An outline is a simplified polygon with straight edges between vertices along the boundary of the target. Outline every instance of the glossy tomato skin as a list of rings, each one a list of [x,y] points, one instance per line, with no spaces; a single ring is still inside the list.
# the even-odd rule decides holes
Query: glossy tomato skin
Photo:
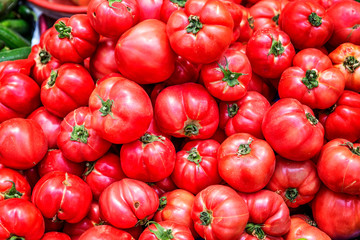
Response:
[[[89,99],[89,107],[92,115],[91,122],[92,127],[96,130],[101,137],[110,142],[120,144],[131,142],[139,138],[145,133],[149,126],[153,117],[153,110],[150,99],[144,89],[134,82],[122,77],[115,76],[106,79],[99,84],[92,93]]]
[[[137,0],[139,7],[140,13],[139,22],[143,21],[147,19],[156,19],[160,20],[161,12],[161,7],[163,3],[163,0]]]
[[[139,221],[146,219],[151,219],[156,211],[159,205],[158,195],[156,193],[152,188],[145,183],[134,179],[125,178],[113,183],[104,190],[101,195],[99,200],[100,210],[104,220],[108,222],[115,227],[122,228],[133,228]]]
[[[279,29],[275,28],[266,28],[257,30],[249,40],[246,49],[246,54],[250,61],[253,71],[260,76],[266,78],[276,78],[280,77],[283,71],[287,68],[291,66],[292,60],[295,55],[295,50],[292,44],[288,35],[284,32]]]
[[[237,42],[246,42],[250,39],[254,32],[254,21],[253,17],[250,12],[249,8],[246,7],[242,5],[239,5],[241,9],[242,15],[242,17],[239,24],[238,25],[234,27],[234,34]]]
[[[23,118],[27,117],[30,113],[40,106],[40,88],[33,79],[26,75],[21,73],[9,73],[0,78],[0,123],[12,118]]]
[[[34,121],[34,120],[18,118],[13,118],[0,124],[0,163],[9,168],[18,169],[22,170],[30,168],[36,165],[45,155],[47,151],[48,146],[46,137],[44,133],[39,124]]]
[[[202,65],[193,63],[178,55],[176,58],[175,63],[175,67],[174,71],[170,77],[164,82],[167,85],[175,85],[184,83],[189,82],[197,82],[199,77],[200,71]]]
[[[160,11],[160,20],[164,22],[166,24],[171,14],[175,11],[181,9],[183,9],[187,0],[181,1],[163,0]]]
[[[70,223],[75,223],[81,221],[86,215],[90,207],[92,199],[92,195],[90,187],[80,178],[78,176],[64,172],[51,172],[42,177],[35,186],[32,193],[32,201],[39,209],[45,218],[63,220]],[[47,200],[51,198],[51,203]]]
[[[194,238],[191,233],[191,232],[188,227],[182,224],[172,221],[163,221],[161,222],[154,222],[145,229],[142,233],[139,238],[139,240],[155,240],[159,239],[160,236],[168,236],[171,238],[166,238],[164,239],[184,240],[194,240]],[[168,232],[166,233],[164,235],[164,232]]]
[[[43,217],[38,209],[29,201],[22,199],[15,198],[13,199],[8,199],[0,202],[0,239],[11,239],[11,237],[16,236],[21,237],[27,240],[36,240],[40,239],[43,235],[45,230],[45,226]]]
[[[170,77],[174,70],[175,66],[175,55],[170,46],[168,37],[166,33],[166,24],[157,19],[151,19],[141,22],[123,34],[119,39],[116,45],[115,52],[115,58],[119,72],[129,79],[141,84],[148,84],[161,82]]]
[[[114,240],[118,239],[127,240],[135,240],[130,234],[122,230],[113,227],[109,225],[98,225],[100,226],[95,226],[89,229],[80,236],[79,240],[95,240],[99,239],[106,240]]]
[[[28,182],[24,176],[18,172],[9,168],[4,168],[0,169],[0,201],[2,201],[11,198],[20,198],[26,200],[30,200],[31,194],[31,188]]]
[[[305,105],[302,105],[298,100],[290,98],[283,98],[272,105],[265,115],[262,124],[262,129],[265,139],[278,154],[290,160],[297,161],[301,161],[308,160],[316,155],[320,151],[323,144],[324,134],[324,129],[321,123],[315,118],[312,110]]]
[[[320,229],[330,236],[330,238],[336,240],[341,240],[352,239],[360,236],[360,200],[358,196],[356,196],[340,193],[336,193],[330,190],[325,187],[322,187],[319,192],[316,196],[312,203],[312,211],[315,221]],[[334,212],[336,209],[336,213]]]
[[[321,182],[318,176],[316,167],[314,163],[310,160],[298,162],[292,161],[285,159],[278,155],[276,158],[276,165],[274,173],[271,178],[266,188],[277,193],[282,197],[289,208],[296,208],[301,205],[305,204],[309,202],[313,199],[320,188]]]
[[[295,215],[291,216],[291,224],[289,232],[285,235],[285,240],[290,240],[304,238],[310,240],[331,240],[331,238],[324,232],[312,224],[313,222],[308,216],[304,215]]]
[[[318,49],[310,48],[302,50],[296,54],[293,60],[293,66],[285,70],[282,74],[278,86],[278,90],[280,98],[294,98],[298,100],[303,104],[308,106],[313,109],[325,109],[331,107],[338,99],[343,92],[345,87],[345,79],[341,71],[334,67],[333,66],[329,57]]]
[[[49,232],[45,233],[41,239],[42,240],[71,240],[71,239],[67,234],[60,232]]]
[[[0,79],[6,75],[10,73],[21,73],[26,75],[29,76],[31,72],[31,70],[34,64],[35,63],[33,59],[19,59],[21,60],[8,61],[4,61],[0,63]]]
[[[199,84],[193,83],[184,83],[184,84],[167,87],[162,91],[160,93],[156,99],[154,115],[157,125],[161,131],[175,137],[188,137],[191,139],[205,139],[211,137],[215,132],[218,126],[219,118],[219,112],[217,104],[213,97],[208,93],[204,87]]]
[[[239,240],[258,240],[258,237],[256,236],[254,236],[245,232],[240,236]],[[281,237],[277,237],[267,236],[262,240],[283,240],[283,238]]]
[[[258,139],[247,133],[237,133],[230,136],[220,145],[217,156],[218,160],[219,174],[230,186],[239,191],[244,192],[255,192],[265,187],[269,181],[275,169],[275,155],[269,144],[265,140]]]
[[[69,18],[67,17],[58,19],[54,24],[44,42],[49,53],[61,62],[63,63],[67,62],[80,63],[86,58],[91,56],[95,50],[99,39],[99,34],[95,31],[91,25],[89,20],[86,14],[75,14]]]
[[[271,83],[260,77],[256,74],[253,73],[252,78],[249,83],[248,90],[249,91],[256,91],[260,93],[271,103],[275,98],[277,94],[277,92],[273,85]]]
[[[241,99],[235,102],[220,102],[219,106],[220,110],[220,119],[219,124],[220,128],[224,129],[227,136],[230,136],[236,133],[248,133],[254,136],[254,137],[264,139],[261,128],[262,121],[266,111],[270,108],[270,104],[266,98],[258,92],[252,91],[248,91]]]
[[[244,230],[249,217],[249,213],[245,202],[232,188],[221,185],[213,185],[206,188],[197,194],[195,198],[191,214],[191,218],[193,219],[195,225],[195,229],[200,236],[206,239],[213,240],[221,239],[226,240],[235,239],[241,235]]]
[[[231,14],[223,4],[216,0],[188,0],[185,5],[185,8],[175,11],[168,20],[166,28],[167,34],[168,34],[171,46],[177,54],[194,63],[210,63],[218,60],[226,49],[230,44],[232,40],[232,32],[234,24]],[[193,16],[189,22],[190,16]]]
[[[218,184],[221,182],[221,178],[218,172],[218,164],[217,155],[218,149],[220,145],[217,141],[210,139],[204,140],[196,140],[187,142],[180,151],[177,152],[176,159],[175,167],[171,177],[174,182],[179,188],[187,190],[194,194],[198,193],[202,190],[211,185]]]

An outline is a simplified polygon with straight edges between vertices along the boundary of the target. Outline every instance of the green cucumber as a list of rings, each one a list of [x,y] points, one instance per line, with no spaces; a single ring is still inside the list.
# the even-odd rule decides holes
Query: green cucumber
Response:
[[[1,25],[9,29],[11,29],[18,33],[22,35],[24,35],[30,32],[30,26],[25,20],[21,19],[5,19],[7,20],[0,21],[0,25]]]
[[[23,47],[19,48],[5,51],[0,51],[0,62],[17,60],[20,59],[26,59],[29,55],[31,51],[31,47]]]
[[[11,49],[13,49],[21,47],[25,47],[30,46],[30,41],[21,36],[20,34],[12,30],[1,25],[0,26],[0,40],[2,40],[5,44],[7,46]]]
[[[2,18],[2,17],[7,15],[7,14],[17,6],[18,2],[18,0],[1,0],[0,3],[0,18]]]

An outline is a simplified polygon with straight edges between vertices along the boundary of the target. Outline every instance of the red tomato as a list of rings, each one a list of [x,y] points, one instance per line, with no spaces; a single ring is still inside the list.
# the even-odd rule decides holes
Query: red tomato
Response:
[[[60,132],[60,126],[62,119],[54,115],[48,111],[42,106],[37,109],[30,114],[27,118],[27,119],[31,119],[35,121],[40,125],[44,132],[47,139],[49,149],[53,149],[57,148],[57,137]]]
[[[151,219],[158,208],[159,204],[158,196],[152,188],[145,183],[134,179],[125,178],[113,183],[103,191],[100,197],[99,202],[101,214],[105,220],[115,227],[120,228],[132,228],[137,224],[141,224],[150,219]]]
[[[308,160],[316,155],[320,151],[323,144],[324,134],[324,129],[321,123],[315,118],[312,110],[305,105],[302,105],[298,100],[290,98],[283,98],[272,105],[265,115],[263,120],[262,127],[263,134],[266,140],[278,154],[285,158],[296,161],[303,161]]]
[[[45,233],[41,239],[42,240],[71,240],[71,239],[67,234],[59,232],[49,232]]]
[[[284,32],[276,28],[263,28],[255,32],[249,40],[246,49],[246,54],[250,61],[253,71],[260,76],[266,78],[277,78],[281,76],[282,72],[286,69],[291,66],[292,60],[295,54],[295,50],[292,44],[288,35]]]
[[[113,143],[120,144],[131,142],[139,138],[145,133],[149,126],[153,117],[153,110],[150,99],[144,89],[134,82],[122,77],[115,76],[108,78],[100,83],[99,84],[92,93],[89,99],[89,107],[92,115],[91,122],[92,127],[96,130],[101,137]]]
[[[351,90],[356,92],[360,92],[360,46],[350,43],[343,43],[328,55],[335,67],[339,69],[343,74],[345,78],[345,89]]]
[[[42,177],[35,186],[32,193],[32,201],[42,213],[45,218],[50,218],[56,220],[63,220],[72,223],[80,222],[87,214],[92,200],[92,195],[90,187],[80,178],[78,176],[64,172],[51,172]],[[48,202],[50,198],[52,201]]]
[[[44,133],[39,124],[34,121],[34,120],[18,118],[13,118],[0,124],[0,163],[7,167],[17,169],[27,169],[32,167],[36,165],[46,154],[48,145],[46,137]]]
[[[93,54],[95,50],[98,43],[99,38],[99,34],[93,29],[90,23],[89,19],[86,14],[75,14],[69,18],[68,17],[64,17],[57,20],[52,27],[48,35],[44,41],[46,48],[50,54],[63,63],[67,62],[80,63],[85,59]]]
[[[260,239],[256,236],[254,236],[245,232],[240,236],[241,237],[237,240],[257,240]],[[276,237],[268,236],[264,236],[266,237],[261,240],[283,240],[283,238],[281,237]]]
[[[342,0],[316,0],[316,2],[317,2],[321,5],[326,9],[330,8],[331,6],[338,2],[344,1]]]
[[[302,50],[296,54],[293,60],[293,67],[287,68],[282,74],[278,86],[278,91],[280,98],[294,98],[298,100],[303,104],[308,106],[313,109],[325,109],[331,107],[338,99],[343,92],[345,87],[345,79],[341,71],[334,67],[332,65],[330,58],[319,50],[314,48],[308,48],[303,50]]]
[[[175,85],[184,83],[189,82],[197,82],[199,75],[201,67],[201,66],[202,65],[193,63],[180,56],[177,56],[175,62],[175,69],[171,76],[164,82],[167,85]]]
[[[139,22],[143,21],[147,19],[156,19],[160,20],[160,17],[161,7],[163,3],[163,0],[137,0],[139,7],[140,13],[140,17]]]
[[[248,91],[241,99],[237,101],[232,103],[228,102],[220,102],[219,106],[220,110],[220,119],[219,126],[224,129],[227,136],[230,136],[236,133],[248,133],[254,136],[254,137],[264,139],[261,128],[262,121],[266,111],[270,108],[270,104],[266,98],[258,92],[252,91]]]
[[[122,230],[114,228],[114,227],[107,225],[98,225],[100,226],[96,226],[89,229],[80,236],[79,240],[99,240],[97,239],[106,240],[119,240],[117,239],[126,240],[135,240],[130,234]]]
[[[212,185],[203,190],[196,195],[192,209],[191,216],[194,222],[196,230],[201,237],[210,240],[232,240],[238,238],[244,230],[249,217],[249,213],[245,202],[232,188],[221,185]]]
[[[221,180],[218,170],[217,152],[220,145],[217,141],[210,139],[205,140],[199,140],[191,141],[187,142],[181,150],[177,152],[176,159],[175,167],[173,172],[171,176],[173,181],[179,188],[184,189],[193,193],[196,194],[210,185],[219,184]]]
[[[232,31],[234,24],[231,14],[221,2],[216,0],[188,0],[185,5],[186,8],[175,11],[170,17],[167,23],[166,29],[170,42],[172,48],[177,54],[194,63],[210,63],[218,60],[230,44],[232,40]]]
[[[186,5],[187,0],[163,0],[162,3],[160,11],[160,20],[164,22],[166,24],[171,14],[175,11],[180,9],[184,9],[185,3]]]
[[[319,228],[327,234],[332,239],[340,240],[355,239],[360,236],[360,201],[359,196],[355,196],[341,193],[336,193],[330,190],[325,187],[322,187],[316,196],[312,203],[312,212],[315,220]]]
[[[269,144],[263,140],[255,138],[251,135],[246,133],[237,133],[227,138],[220,146],[217,154],[218,162],[219,174],[230,186],[239,191],[244,192],[255,192],[265,187],[269,181],[275,169],[275,155]],[[234,169],[238,169],[235,172]]]
[[[21,60],[7,61],[0,62],[0,79],[6,75],[10,73],[20,73],[24,74],[28,76],[30,75],[31,69],[35,63],[33,59],[19,59]]]
[[[25,170],[19,170],[19,171],[25,178],[30,185],[32,189],[33,188],[37,182],[40,178],[40,177],[37,170],[37,165],[33,167]]]
[[[139,7],[137,1],[133,0],[117,0],[113,1],[101,0],[91,0],[88,5],[87,15],[89,19],[91,25],[95,30],[98,33],[103,36],[116,39],[120,37],[122,33],[129,29],[133,26],[138,23],[139,19],[140,12]]]
[[[124,76],[140,84],[147,84],[156,83],[164,81],[172,75],[175,65],[175,55],[170,46],[166,31],[166,24],[159,20],[149,19],[138,24],[129,30],[120,37],[116,45],[115,52],[115,58],[118,69]]]
[[[91,189],[93,194],[94,198],[98,200],[100,196],[104,189],[112,183],[120,180],[126,177],[122,170],[119,156],[115,154],[111,153],[107,153],[96,161],[87,163],[87,168],[84,174],[84,179]]]
[[[25,200],[30,200],[31,192],[31,188],[28,182],[24,176],[18,172],[9,168],[3,168],[1,169],[0,170],[0,201],[12,198],[21,198]]]
[[[313,199],[320,188],[321,182],[318,176],[316,167],[314,163],[310,160],[298,162],[288,160],[283,158],[278,155],[276,158],[276,164],[275,171],[270,180],[266,188],[277,193],[282,197],[289,208],[296,208],[309,202]]]
[[[234,31],[234,32],[238,30],[240,32],[238,33],[239,37],[236,40],[240,42],[246,42],[250,39],[254,32],[254,19],[252,15],[251,14],[250,9],[240,5],[240,6],[242,13],[242,17],[237,29],[236,25]]]
[[[178,188],[177,187],[171,178],[171,176],[168,177],[162,180],[155,183],[148,182],[147,184],[156,192],[159,197],[161,197],[164,193],[172,191]]]
[[[241,29],[240,23],[243,19],[243,13],[244,15],[243,8],[241,5],[237,4],[233,1],[229,0],[219,0],[223,3],[230,13],[234,22],[233,33],[232,42],[234,42],[242,35],[240,34],[244,32],[243,30],[245,29]]]
[[[255,236],[259,239],[263,239],[267,236],[279,237],[285,234],[289,231],[290,227],[290,215],[289,210],[283,199],[278,194],[268,190],[262,190],[255,193],[246,194],[244,193],[238,193],[245,201],[247,205],[249,212],[249,220],[246,226],[246,232]]]
[[[285,240],[303,239],[312,240],[331,240],[331,238],[325,233],[312,224],[312,222],[310,218],[304,215],[294,215],[292,216],[291,217],[291,223],[290,230],[285,236]]]
[[[170,221],[156,222],[150,221],[151,225],[148,226],[139,237],[139,240],[153,240],[164,239],[185,240],[194,240],[194,238],[191,233],[191,232],[188,227],[182,224],[176,223],[178,222]]]
[[[252,76],[252,78],[249,83],[248,87],[248,91],[256,91],[260,93],[270,102],[272,102],[274,99],[277,93],[277,92],[273,85],[264,79],[253,73]]]
[[[156,100],[155,107],[155,119],[160,131],[175,137],[188,137],[191,139],[205,139],[211,137],[215,132],[218,126],[219,118],[219,112],[217,104],[213,97],[208,93],[204,87],[199,84],[193,83],[183,83],[185,84],[171,86],[166,88],[160,92]]]
[[[0,78],[0,123],[12,118],[22,118],[26,117],[37,108],[40,106],[40,89],[36,82],[28,76],[24,74],[20,73],[9,73]]]
[[[16,199],[8,199],[0,202],[0,239],[15,239],[38,240],[43,236],[45,228],[43,216],[42,216],[40,211],[35,207],[33,203],[23,199]]]

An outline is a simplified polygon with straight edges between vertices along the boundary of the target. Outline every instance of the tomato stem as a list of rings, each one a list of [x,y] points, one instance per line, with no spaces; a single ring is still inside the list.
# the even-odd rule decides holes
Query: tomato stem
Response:
[[[306,117],[308,120],[312,125],[316,125],[318,122],[318,120],[310,113],[306,113]]]
[[[140,141],[144,144],[152,143],[153,142],[157,141],[161,141],[161,136],[157,136],[153,134],[146,132],[140,139]]]
[[[346,142],[340,145],[343,146],[347,146],[351,152],[359,156],[360,156],[360,147],[357,147],[355,148],[352,142]]]
[[[111,6],[116,2],[122,3],[121,2],[123,1],[121,0],[108,0],[109,4],[109,7],[117,9],[118,8]]]
[[[53,87],[55,83],[58,76],[58,72],[55,70],[51,70],[50,77],[47,83],[47,87],[49,88]]]
[[[247,20],[250,28],[253,29],[254,29],[254,19],[252,16],[247,19]]]
[[[196,135],[200,134],[199,133],[199,129],[196,125],[192,124],[187,124],[189,125],[186,125],[184,129],[185,135],[185,136],[190,137]]]
[[[298,190],[295,188],[288,188],[287,190],[286,188],[285,196],[291,203],[295,202],[298,195]]]
[[[70,139],[71,141],[75,141],[80,142],[86,144],[88,140],[89,134],[89,133],[85,127],[85,123],[82,125],[75,125],[71,134]]]
[[[166,229],[156,222],[154,221],[149,221],[148,224],[154,224],[156,229],[158,229],[155,231],[149,228],[149,231],[155,235],[158,240],[167,240],[174,239],[174,237],[171,229]]]
[[[273,38],[272,43],[268,56],[269,55],[273,54],[275,57],[280,56],[285,50],[281,42],[282,41],[275,41]]]
[[[201,212],[200,215],[201,225],[203,225],[207,226],[211,224],[212,220],[212,211],[210,210],[205,210]]]
[[[239,149],[238,147],[237,155],[246,155],[250,153],[251,152],[251,148],[250,145],[253,141],[252,137],[251,139],[250,137],[247,144],[240,144]]]
[[[10,240],[25,240],[25,238],[24,237],[20,237],[15,235],[13,235],[9,238],[7,239]]]
[[[278,25],[278,21],[280,14],[275,15],[272,19],[272,21],[274,21],[277,27]]]
[[[51,57],[50,53],[44,49],[41,49],[39,53],[40,61],[42,64],[46,64],[50,61]]]
[[[227,83],[228,86],[233,87],[240,84],[240,83],[238,80],[239,77],[243,75],[247,75],[247,74],[235,72],[230,71],[229,66],[229,64],[226,57],[225,58],[226,63],[225,65],[225,69],[223,66],[218,63],[217,63],[220,69],[224,76],[222,79],[222,81]]]
[[[180,7],[185,7],[185,5],[187,1],[188,0],[169,0],[172,2],[176,4]]]
[[[311,90],[312,89],[316,87],[318,87],[319,83],[317,79],[318,79],[318,75],[317,70],[313,69],[311,70],[307,70],[304,78],[302,78],[302,82],[307,88]]]
[[[186,28],[187,33],[193,33],[195,35],[203,28],[203,24],[200,21],[199,17],[194,15],[190,15],[188,19],[189,23],[189,24]]]
[[[198,166],[199,164],[202,160],[202,159],[196,147],[194,147],[189,151],[186,152],[189,154],[187,158],[190,162],[193,162],[197,164]]]
[[[266,239],[266,235],[262,229],[262,226],[257,224],[252,223],[248,223],[245,228],[245,231],[253,236],[257,237],[257,239],[262,240]]]
[[[312,12],[308,17],[309,22],[313,25],[313,26],[318,27],[322,24],[322,18],[319,16],[314,12]]]
[[[86,165],[86,172],[82,175],[87,176],[94,170],[94,169],[96,161],[92,161],[94,162],[87,162]]]
[[[112,112],[111,113],[112,106],[114,102],[114,101],[109,99],[106,101],[105,101],[98,95],[96,96],[100,99],[102,106],[99,110],[99,112],[103,113],[100,115],[103,117],[108,115],[108,114],[113,118],[114,118]]]
[[[55,24],[55,26],[54,26],[56,30],[59,34],[58,33],[58,37],[62,39],[63,38],[68,38],[68,39],[72,38],[71,31],[72,31],[71,27],[66,26],[66,24],[62,21],[58,22],[60,23]]]
[[[347,56],[344,62],[343,63],[343,67],[344,65],[345,69],[351,73],[354,73],[356,69],[360,66],[360,62],[353,56]]]
[[[234,104],[228,104],[227,107],[228,115],[231,119],[233,117],[238,113],[239,107],[236,103],[232,103]]]
[[[158,211],[160,211],[164,209],[166,207],[167,203],[167,198],[166,196],[162,196],[159,200],[159,204]]]
[[[11,182],[12,183],[12,187],[6,192],[4,194],[4,199],[19,198],[21,198],[23,195],[24,194],[18,191],[17,190],[14,182],[10,180],[6,180],[7,182]]]

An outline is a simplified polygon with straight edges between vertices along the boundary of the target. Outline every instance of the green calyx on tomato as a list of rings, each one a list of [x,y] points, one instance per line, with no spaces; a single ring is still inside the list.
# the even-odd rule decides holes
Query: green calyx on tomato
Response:
[[[249,27],[252,29],[254,29],[254,18],[253,17],[249,17],[247,20],[249,24]]]
[[[66,25],[64,22],[60,21],[60,22],[54,25],[54,26],[56,30],[59,34],[58,36],[60,39],[67,38],[69,39],[72,38],[71,32],[72,30],[72,28],[67,26]]]
[[[200,134],[199,133],[199,128],[194,124],[187,124],[184,129],[184,132],[185,136],[190,137],[196,135]]]
[[[49,88],[53,87],[55,83],[58,76],[58,72],[56,70],[52,70],[50,74],[50,77],[48,81],[47,82],[46,87]]]
[[[272,43],[268,56],[269,55],[273,54],[276,57],[280,56],[280,54],[281,56],[283,52],[284,54],[285,49],[282,44],[281,41],[275,41],[273,38]]]
[[[99,112],[103,113],[100,115],[103,117],[104,117],[108,115],[109,115],[113,118],[114,118],[112,112],[111,113],[112,105],[114,102],[114,100],[107,99],[109,100],[105,101],[98,95],[97,96],[100,100],[102,105],[100,109],[99,108]]]
[[[306,113],[306,117],[311,124],[314,125],[315,125],[319,122],[318,119],[317,119],[310,113]]]
[[[9,237],[8,240],[25,240],[25,238],[23,237],[21,237],[13,235]]]
[[[167,204],[167,200],[166,196],[164,196],[159,199],[159,204],[158,211],[159,211],[163,210],[166,206]]]
[[[145,133],[142,137],[141,135],[140,141],[144,144],[143,145],[157,141],[162,141],[164,137],[160,136],[157,136],[153,134],[149,133]]]
[[[86,176],[90,174],[94,169],[96,161],[92,162],[87,162],[86,165],[86,172],[82,175]]]
[[[232,103],[234,104],[228,104],[227,107],[228,116],[231,118],[235,116],[238,113],[239,107],[236,103]]]
[[[310,90],[319,86],[318,78],[318,74],[316,70],[314,69],[310,70],[307,70],[304,78],[302,78],[302,83]]]
[[[176,4],[180,7],[185,7],[185,5],[187,1],[188,0],[169,0],[172,2]]]
[[[278,20],[280,16],[280,14],[275,15],[272,19],[272,22],[273,20],[278,27]]]
[[[343,67],[344,65],[345,69],[351,73],[352,73],[360,66],[360,62],[353,56],[347,56],[344,62],[343,63]]]
[[[346,143],[340,145],[345,146],[347,146],[352,153],[357,155],[360,156],[360,147],[356,147],[356,149],[353,144],[354,143],[348,142],[344,142]]]
[[[109,4],[109,7],[117,9],[118,8],[111,6],[116,2],[122,3],[121,2],[123,1],[121,0],[108,0]]]
[[[189,24],[186,28],[187,33],[191,33],[195,35],[203,28],[203,24],[200,21],[199,17],[194,15],[190,15],[188,19],[189,23]]]
[[[360,27],[360,24],[355,24],[352,28],[352,29],[356,29]]]
[[[250,145],[253,141],[253,139],[251,138],[249,138],[248,143],[244,144],[240,144],[239,148],[238,149],[237,153],[238,157],[240,155],[246,155],[250,153],[251,152],[251,148]]]
[[[51,57],[51,56],[48,51],[47,51],[44,49],[42,49],[39,53],[40,61],[42,64],[46,64],[50,61]]]
[[[205,210],[200,213],[201,226],[202,225],[207,226],[211,224],[212,220],[213,216],[212,218],[212,211],[210,210]]]
[[[71,141],[75,141],[80,142],[86,144],[89,136],[89,134],[86,128],[85,129],[85,124],[81,125],[75,125],[71,134],[70,139]]]
[[[266,239],[266,235],[262,229],[262,225],[252,223],[248,223],[245,228],[245,231],[249,234],[256,237],[260,240]]]
[[[198,166],[199,164],[202,160],[202,159],[199,153],[195,147],[194,147],[189,151],[186,152],[189,154],[187,158],[190,162],[193,162],[197,164]]]
[[[308,20],[311,24],[312,25],[316,27],[319,27],[322,23],[322,18],[319,16],[314,12],[312,13],[308,16]]]
[[[229,70],[229,64],[226,57],[225,56],[225,60],[226,62],[225,67],[217,63],[220,69],[224,75],[224,76],[222,79],[222,81],[227,83],[228,86],[233,87],[240,84],[240,83],[238,80],[239,77],[248,74],[233,72]]]
[[[172,233],[172,230],[170,229],[166,229],[156,222],[152,221],[149,221],[148,224],[154,224],[156,229],[156,231],[149,228],[149,231],[154,234],[157,238],[159,240],[168,240],[173,239],[175,238]]]
[[[287,188],[285,192],[285,196],[291,203],[295,202],[298,195],[298,192],[296,188],[289,188],[288,189]]]
[[[12,187],[7,191],[4,194],[4,199],[21,198],[23,194],[24,193],[22,193],[18,191],[17,190],[14,182],[9,180],[7,180],[7,181],[12,183]]]

